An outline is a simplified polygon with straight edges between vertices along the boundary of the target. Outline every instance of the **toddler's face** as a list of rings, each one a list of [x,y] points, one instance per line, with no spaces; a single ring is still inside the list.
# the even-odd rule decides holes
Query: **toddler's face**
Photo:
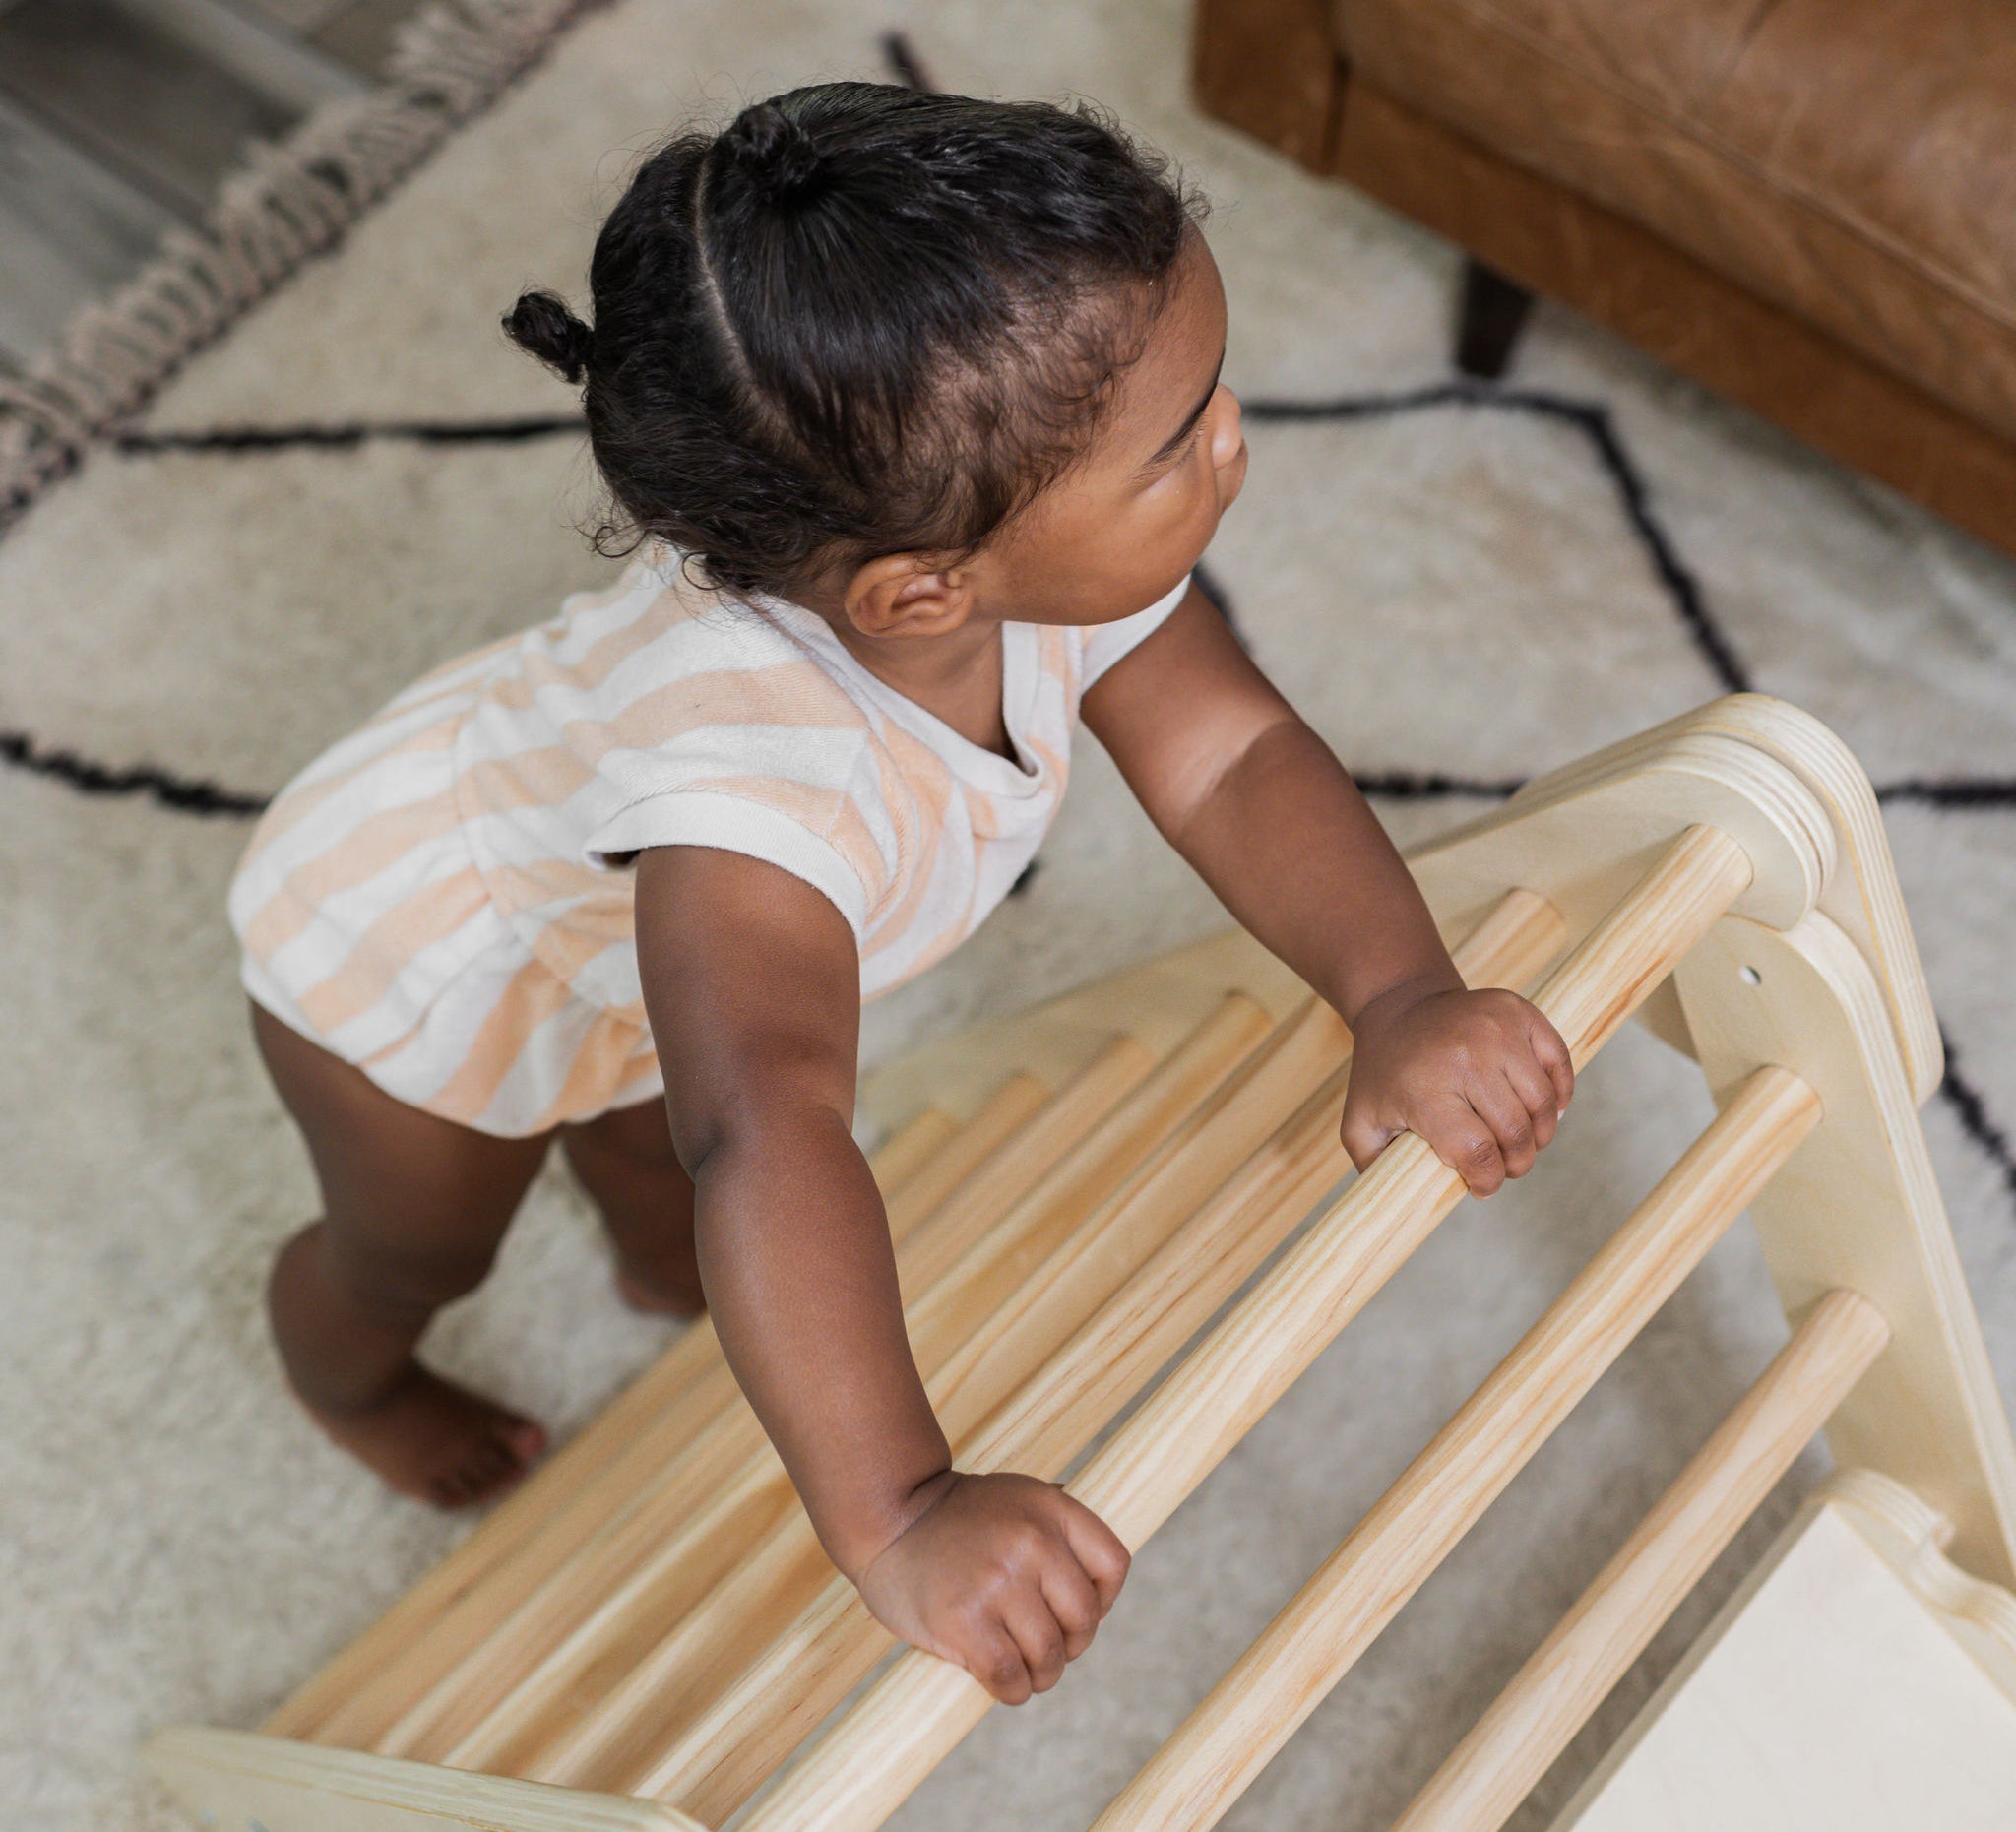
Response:
[[[1093,447],[1073,469],[994,536],[973,560],[977,610],[984,615],[1040,623],[1093,624],[1127,616],[1168,593],[1196,563],[1244,481],[1247,459],[1236,397],[1218,379],[1226,347],[1227,305],[1218,267],[1201,235],[1193,234],[1167,284],[1172,287],[1139,358],[1119,376],[1111,410]]]

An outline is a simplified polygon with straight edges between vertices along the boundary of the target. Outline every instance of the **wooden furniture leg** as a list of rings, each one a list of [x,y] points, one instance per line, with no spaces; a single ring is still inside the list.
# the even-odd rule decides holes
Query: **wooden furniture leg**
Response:
[[[1463,374],[1479,379],[1496,381],[1506,372],[1516,343],[1536,301],[1534,293],[1475,258],[1467,256],[1463,269],[1455,355],[1456,365]]]

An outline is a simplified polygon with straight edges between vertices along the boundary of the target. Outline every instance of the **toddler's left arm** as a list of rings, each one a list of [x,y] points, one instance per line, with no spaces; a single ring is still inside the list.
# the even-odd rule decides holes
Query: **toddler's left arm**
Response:
[[[1151,818],[1245,927],[1307,980],[1354,1029],[1354,1054],[1343,1121],[1344,1146],[1361,1169],[1403,1129],[1418,1133],[1479,1196],[1527,1171],[1551,1137],[1573,1092],[1573,1072],[1563,1041],[1543,1014],[1512,992],[1465,990],[1410,872],[1344,767],[1244,655],[1216,610],[1194,586],[1168,621],[1099,679],[1084,697],[1084,722],[1110,752]]]

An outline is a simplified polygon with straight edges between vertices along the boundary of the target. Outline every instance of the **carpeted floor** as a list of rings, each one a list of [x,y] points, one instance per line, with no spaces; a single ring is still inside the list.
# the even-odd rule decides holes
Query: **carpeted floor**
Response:
[[[2016,895],[2016,569],[1563,316],[1543,311],[1506,392],[1445,388],[1453,252],[1343,190],[1315,184],[1189,107],[1179,1],[632,0],[587,15],[536,73],[179,378],[130,438],[46,494],[0,545],[0,1092],[7,1147],[0,1194],[0,1791],[14,1822],[59,1832],[167,1825],[132,1757],[147,1731],[184,1718],[250,1726],[463,1530],[386,1493],[320,1440],[283,1395],[257,1303],[266,1259],[310,1201],[303,1165],[249,1054],[220,899],[252,802],[431,663],[534,620],[608,572],[573,532],[589,483],[568,393],[501,342],[495,316],[529,281],[578,291],[594,228],[634,154],[677,120],[815,76],[885,72],[881,33],[898,28],[945,87],[1098,97],[1182,159],[1219,205],[1210,229],[1232,299],[1228,379],[1251,403],[1252,481],[1208,561],[1241,632],[1410,836],[1466,814],[1510,784],[1744,681],[1798,702],[1836,726],[1886,789],[1894,845],[1961,1078],[1926,1109],[1934,1155],[2005,1392],[2016,1396],[2016,994],[2006,961]],[[1561,1142],[1527,1185],[1460,1213],[1149,1548],[1094,1655],[1048,1699],[990,1719],[903,1812],[904,1827],[1082,1826],[1654,1179],[1708,1109],[1693,1069],[1633,1031],[1593,1070]],[[1739,1228],[1239,1806],[1228,1826],[1375,1832],[1401,1804],[1783,1338],[1750,1237]],[[1223,920],[1090,746],[1035,882],[952,962],[871,1012],[871,1058],[971,1017],[1015,1008]],[[665,1332],[618,1309],[589,1214],[557,1173],[540,1183],[490,1286],[443,1323],[439,1358],[568,1429],[656,1350]],[[1805,1464],[1517,1821],[1542,1826],[1818,1467]]]

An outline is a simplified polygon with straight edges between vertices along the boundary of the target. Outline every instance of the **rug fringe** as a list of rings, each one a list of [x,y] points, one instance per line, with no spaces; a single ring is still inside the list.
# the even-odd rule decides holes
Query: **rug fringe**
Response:
[[[243,165],[224,180],[199,230],[172,228],[146,267],[109,296],[81,308],[55,347],[20,378],[0,378],[0,534],[52,484],[79,468],[93,441],[143,408],[189,355],[207,345],[310,257],[331,247],[356,219],[410,172],[449,133],[489,104],[593,0],[434,0],[399,29],[381,86],[364,95],[318,107],[283,141],[251,144]]]

